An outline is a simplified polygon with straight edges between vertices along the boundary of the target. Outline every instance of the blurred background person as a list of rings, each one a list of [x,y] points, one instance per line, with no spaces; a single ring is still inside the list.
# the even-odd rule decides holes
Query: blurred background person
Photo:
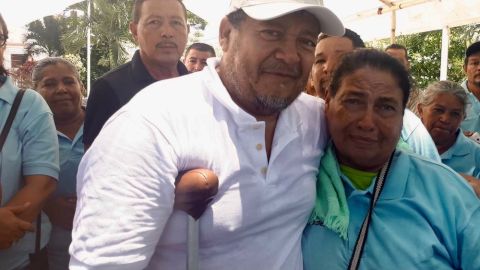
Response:
[[[468,133],[465,133],[469,136],[474,132],[480,132],[480,41],[477,41],[469,46],[466,51],[465,55],[464,64],[463,68],[467,78],[462,84],[462,85],[466,92],[469,100],[469,104],[467,107],[466,116],[465,120],[461,124],[462,129]]]
[[[87,102],[83,140],[85,148],[88,149],[98,135],[106,121],[119,109],[143,88],[157,81],[176,77],[188,74],[188,71],[183,63],[179,60],[182,55],[186,45],[189,28],[187,22],[187,11],[181,0],[135,0],[133,8],[133,20],[129,26],[131,32],[139,48],[135,53],[132,60],[105,74],[94,82]]]
[[[359,251],[359,269],[480,269],[480,258],[478,254],[480,239],[480,202],[466,182],[458,175],[444,165],[396,148],[402,129],[403,116],[410,89],[410,81],[408,73],[400,63],[385,53],[374,49],[361,49],[344,56],[333,75],[326,99],[326,116],[332,142],[322,158],[317,185],[317,196],[315,208],[304,232],[302,247],[305,270],[327,269],[331,270],[358,269],[347,267],[355,250]],[[362,224],[366,224],[363,245],[356,246]],[[373,197],[379,199],[372,202]]]
[[[192,43],[186,50],[184,59],[184,63],[189,72],[194,72],[201,71],[207,64],[206,60],[211,57],[215,57],[216,55],[215,51],[213,47],[207,44],[203,43]]]
[[[465,177],[471,184],[477,193],[480,194],[480,179],[480,145],[466,137],[461,130],[460,126],[466,115],[466,109],[468,102],[468,97],[461,85],[450,81],[439,81],[431,84],[427,87],[421,96],[418,106],[418,111],[422,121],[433,139],[443,162],[454,170],[462,175],[472,176],[472,177]],[[473,176],[477,181],[471,181]]]
[[[59,171],[59,158],[55,127],[51,111],[45,101],[36,91],[26,90],[0,154],[0,183],[1,187],[0,224],[0,269],[4,270],[21,269],[28,269],[30,262],[29,255],[36,252],[36,239],[40,240],[40,250],[36,254],[35,258],[42,259],[42,263],[46,263],[46,253],[44,248],[48,241],[51,228],[50,223],[46,215],[42,214],[39,222],[39,213],[48,197],[55,189]],[[19,89],[14,85],[3,65],[4,63],[3,55],[8,34],[8,29],[0,14],[0,127],[4,127],[6,120]],[[34,228],[38,233],[33,232]],[[36,220],[36,224],[31,224]]]
[[[410,63],[407,49],[404,45],[394,43],[389,45],[385,48],[385,52],[391,56],[396,59],[410,72]],[[419,89],[416,88],[412,78],[411,77],[412,84],[412,88],[410,94],[409,100],[407,104],[407,108],[413,112],[417,114],[417,105],[420,92]]]
[[[329,82],[331,78],[331,75],[343,54],[350,52],[357,48],[365,48],[365,44],[358,34],[346,27],[345,33],[342,37],[330,36],[324,34],[320,34],[317,41],[317,45],[315,51],[315,60],[311,72],[311,83],[316,91],[316,95],[321,98],[324,99]]]
[[[76,204],[76,175],[79,163],[84,153],[84,148],[82,140],[85,111],[81,104],[84,88],[78,72],[73,64],[61,57],[50,57],[39,61],[32,71],[32,80],[35,88],[45,99],[52,111],[58,138],[60,158],[60,166],[59,183],[55,192],[48,200],[45,209],[52,223],[52,231],[49,243],[47,247],[50,270],[63,270],[68,269],[69,257],[68,250],[71,240],[71,233]]]

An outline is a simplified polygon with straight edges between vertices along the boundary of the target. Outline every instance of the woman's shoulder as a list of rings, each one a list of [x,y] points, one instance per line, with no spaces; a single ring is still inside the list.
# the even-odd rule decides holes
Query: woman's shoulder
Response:
[[[416,187],[416,189],[423,189],[423,192],[439,192],[442,196],[446,197],[446,194],[455,194],[461,197],[466,193],[473,195],[467,182],[457,173],[452,169],[443,163],[437,162],[419,155],[412,153],[401,151],[398,159],[400,160],[398,169],[408,176],[408,182]],[[408,167],[408,172],[406,171]]]
[[[21,110],[27,113],[39,114],[42,113],[51,113],[51,111],[46,102],[40,94],[34,90],[30,89],[25,89],[25,92],[20,105],[19,110],[20,111]]]

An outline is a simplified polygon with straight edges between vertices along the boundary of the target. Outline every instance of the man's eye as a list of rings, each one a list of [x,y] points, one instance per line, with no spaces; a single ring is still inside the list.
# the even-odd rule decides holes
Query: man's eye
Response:
[[[260,36],[266,40],[271,41],[273,41],[281,39],[282,35],[283,34],[279,31],[269,29],[265,29],[260,31]]]
[[[184,25],[182,21],[176,20],[175,20],[171,22],[172,25],[179,26],[183,26]]]
[[[160,20],[150,20],[148,23],[148,24],[153,25],[157,25],[161,23]]]
[[[300,42],[307,47],[310,48],[314,49],[316,46],[315,40],[314,42],[313,40],[306,38],[300,38]]]
[[[325,59],[321,58],[315,60],[315,64],[322,65],[326,62]]]
[[[394,106],[387,104],[383,104],[379,106],[381,110],[386,111],[396,111],[396,108]]]

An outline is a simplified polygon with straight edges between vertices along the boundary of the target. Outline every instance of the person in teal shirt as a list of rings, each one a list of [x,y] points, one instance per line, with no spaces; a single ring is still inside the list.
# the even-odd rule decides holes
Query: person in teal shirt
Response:
[[[384,53],[373,49],[361,49],[345,55],[334,73],[326,99],[326,115],[332,142],[322,158],[317,183],[317,196],[314,209],[303,234],[302,249],[305,270],[334,269],[348,269],[356,245],[360,230],[369,210],[371,215],[363,248],[359,255],[359,269],[480,269],[480,226],[480,202],[466,181],[446,166],[415,154],[395,148],[401,133],[403,113],[409,96],[410,84],[407,71],[398,61]],[[374,193],[379,195],[375,204],[370,204]],[[386,171],[385,178],[378,177],[381,171]],[[379,179],[384,179],[382,187]]]
[[[25,269],[29,264],[29,254],[34,253],[36,236],[33,231],[35,227],[34,221],[36,220],[40,210],[50,194],[54,192],[59,172],[59,160],[58,143],[56,139],[56,132],[51,111],[41,96],[33,90],[26,90],[0,155],[0,259],[0,270]],[[8,34],[7,26],[0,15],[0,130],[4,126],[16,95],[19,90],[13,83],[3,65],[3,55]],[[44,248],[48,241],[50,232],[50,223],[46,215],[42,214],[41,221],[41,230],[39,234],[41,242],[40,248]]]
[[[84,152],[84,145],[82,141],[85,111],[82,105],[83,92],[84,88],[77,70],[75,66],[67,60],[59,57],[48,57],[38,62],[32,71],[32,80],[35,88],[44,98],[52,111],[58,137],[60,158],[60,166],[59,183],[55,192],[47,202],[46,207],[46,212],[52,223],[52,231],[47,248],[49,261],[49,270],[67,270],[70,258],[68,250],[71,241],[71,234],[73,219],[76,207],[76,176],[79,164]]]
[[[463,120],[465,119],[467,106],[469,102],[467,95],[462,86],[454,82],[448,81],[438,81],[429,85],[423,93],[418,104],[418,110],[422,121],[432,137],[443,162],[468,180],[478,195],[480,195],[480,156],[480,145],[464,135],[463,131],[460,127]]]
[[[479,74],[480,68],[480,41],[472,43],[466,50],[463,69],[466,75],[466,80],[461,84],[465,91],[469,100],[469,103],[466,108],[466,116],[461,125],[462,129],[469,132],[480,132],[480,78]]]

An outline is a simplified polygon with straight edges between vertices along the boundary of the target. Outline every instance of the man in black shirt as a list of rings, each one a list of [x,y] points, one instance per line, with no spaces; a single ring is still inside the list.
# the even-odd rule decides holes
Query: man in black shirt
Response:
[[[130,30],[139,47],[131,61],[107,73],[94,82],[87,103],[83,140],[86,150],[91,145],[108,119],[120,108],[124,105],[137,93],[142,89],[156,81],[180,76],[188,73],[187,69],[179,60],[186,46],[188,31],[187,16],[184,4],[179,0],[136,0],[134,5],[133,20],[130,24]]]

